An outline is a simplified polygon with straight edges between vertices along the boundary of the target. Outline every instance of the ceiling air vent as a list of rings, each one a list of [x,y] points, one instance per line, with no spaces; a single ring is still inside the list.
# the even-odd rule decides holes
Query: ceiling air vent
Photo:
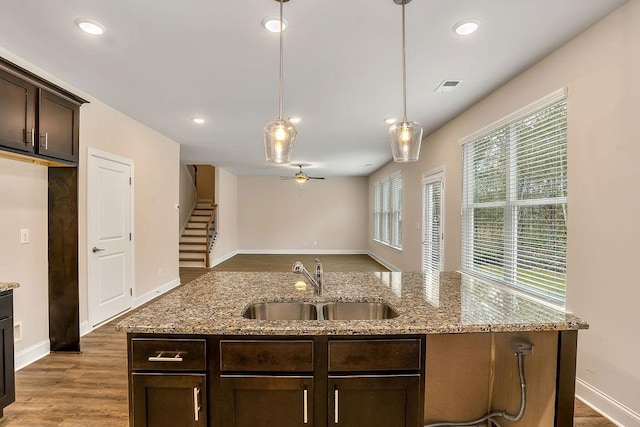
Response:
[[[456,80],[445,80],[436,88],[435,92],[450,92],[454,90],[461,82],[462,81]]]

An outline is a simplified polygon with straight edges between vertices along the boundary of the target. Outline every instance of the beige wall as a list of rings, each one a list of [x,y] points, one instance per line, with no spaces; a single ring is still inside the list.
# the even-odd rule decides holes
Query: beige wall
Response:
[[[211,165],[202,164],[197,166],[197,192],[198,200],[215,200],[215,167]]]
[[[367,217],[367,179],[363,177],[340,178],[330,177],[322,181],[309,181],[301,186],[292,180],[283,181],[276,177],[239,177],[238,182],[238,247],[244,251],[287,251],[292,250],[315,251],[366,251],[367,247],[366,229],[363,219]]]
[[[86,182],[87,146],[132,160],[134,164],[134,229],[135,297],[153,294],[155,290],[165,285],[179,282],[178,261],[178,243],[179,215],[175,205],[179,203],[179,145],[171,140],[29,63],[12,53],[0,48],[0,56],[90,101],[81,107],[80,132],[79,201],[79,272],[80,318],[81,326],[87,322],[87,261]],[[0,188],[11,184],[12,180],[25,181],[25,187],[19,199],[15,200],[10,212],[16,212],[22,215],[37,215],[38,209],[44,209],[44,226],[34,224],[31,237],[34,244],[29,248],[36,253],[28,265],[24,263],[18,251],[7,249],[7,257],[2,260],[11,266],[12,275],[24,281],[26,286],[19,292],[18,298],[24,298],[25,302],[17,301],[19,311],[28,304],[30,310],[22,315],[29,323],[38,323],[38,337],[28,342],[48,340],[48,316],[46,304],[40,307],[41,291],[46,293],[47,281],[46,227],[47,189],[46,168],[20,164],[12,168],[8,176],[0,177]],[[0,229],[7,227],[8,234],[13,234],[19,225],[11,221],[5,225],[3,220]],[[38,242],[44,242],[44,255],[37,249]],[[34,174],[30,181],[19,178],[25,174]],[[0,241],[0,249],[6,244]],[[7,163],[3,161],[5,171]]]
[[[639,141],[640,129],[640,34],[636,31],[640,20],[640,0],[632,0],[627,4],[424,140],[420,162],[409,165],[390,164],[370,176],[369,192],[375,180],[400,168],[404,175],[405,246],[401,254],[386,250],[369,240],[369,247],[377,255],[404,270],[420,269],[420,233],[415,232],[415,224],[420,221],[421,202],[420,181],[422,173],[441,165],[446,167],[445,188],[445,270],[460,269],[461,147],[457,144],[460,139],[562,87],[568,88],[568,205],[568,278],[567,309],[586,319],[592,326],[579,334],[578,375],[578,394],[627,425],[640,425],[640,373],[637,362],[640,351],[637,328],[640,323],[640,287],[634,267],[638,260],[640,236],[638,184],[640,180],[640,145]],[[372,209],[370,205],[369,238],[372,234]]]
[[[175,206],[179,204],[179,145],[169,139],[97,100],[81,108],[80,135],[79,200],[79,262],[81,298],[80,322],[86,319],[87,258],[86,185],[87,146],[133,160],[134,164],[134,256],[135,274],[134,297],[139,298],[179,279],[178,261],[179,223],[179,213]]]
[[[234,175],[219,167],[215,167],[215,186],[216,202],[218,206],[217,228],[218,234],[215,246],[210,256],[210,265],[213,265],[236,254],[238,249],[238,178]]]
[[[0,281],[19,282],[20,288],[14,290],[14,323],[22,323],[22,341],[15,343],[15,352],[19,353],[28,348],[39,344],[48,349],[49,328],[48,317],[48,254],[47,249],[48,231],[48,188],[47,167],[0,158]],[[30,230],[30,244],[20,244],[20,231],[23,227]]]

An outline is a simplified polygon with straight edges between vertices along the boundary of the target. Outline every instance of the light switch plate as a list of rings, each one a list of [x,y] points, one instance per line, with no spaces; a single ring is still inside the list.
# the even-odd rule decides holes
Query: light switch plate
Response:
[[[23,244],[28,244],[30,240],[30,236],[29,229],[21,229],[20,232],[20,243]]]

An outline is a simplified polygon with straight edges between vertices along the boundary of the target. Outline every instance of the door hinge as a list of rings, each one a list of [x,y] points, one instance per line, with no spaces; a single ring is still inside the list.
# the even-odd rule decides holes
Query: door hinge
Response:
[[[131,242],[132,238],[132,233],[129,233],[129,239]]]
[[[129,177],[129,185],[132,185],[132,179],[133,178]]]
[[[130,290],[130,296],[133,296],[132,289],[131,287]]]

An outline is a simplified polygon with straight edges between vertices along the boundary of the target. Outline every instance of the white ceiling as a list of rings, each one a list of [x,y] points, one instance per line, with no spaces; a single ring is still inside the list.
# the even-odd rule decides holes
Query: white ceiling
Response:
[[[182,163],[211,163],[238,175],[292,175],[297,171],[290,165],[266,164],[262,139],[263,126],[277,117],[278,35],[265,31],[260,23],[266,15],[278,15],[278,2],[271,0],[34,0],[4,1],[0,12],[0,46],[180,143]],[[284,37],[284,116],[302,116],[291,162],[308,164],[307,172],[317,176],[365,176],[392,159],[384,118],[402,116],[401,76],[401,8],[391,0],[291,0],[283,6],[289,25]],[[627,1],[625,0],[415,0],[407,5],[408,119],[422,124],[427,135]],[[84,34],[74,24],[75,18],[90,18],[103,23],[107,31],[101,38]],[[483,23],[476,33],[463,39],[452,31],[453,24],[465,18],[477,18]],[[463,80],[452,93],[434,93],[434,89],[445,79]],[[190,119],[197,116],[208,119],[204,125],[195,125]]]

